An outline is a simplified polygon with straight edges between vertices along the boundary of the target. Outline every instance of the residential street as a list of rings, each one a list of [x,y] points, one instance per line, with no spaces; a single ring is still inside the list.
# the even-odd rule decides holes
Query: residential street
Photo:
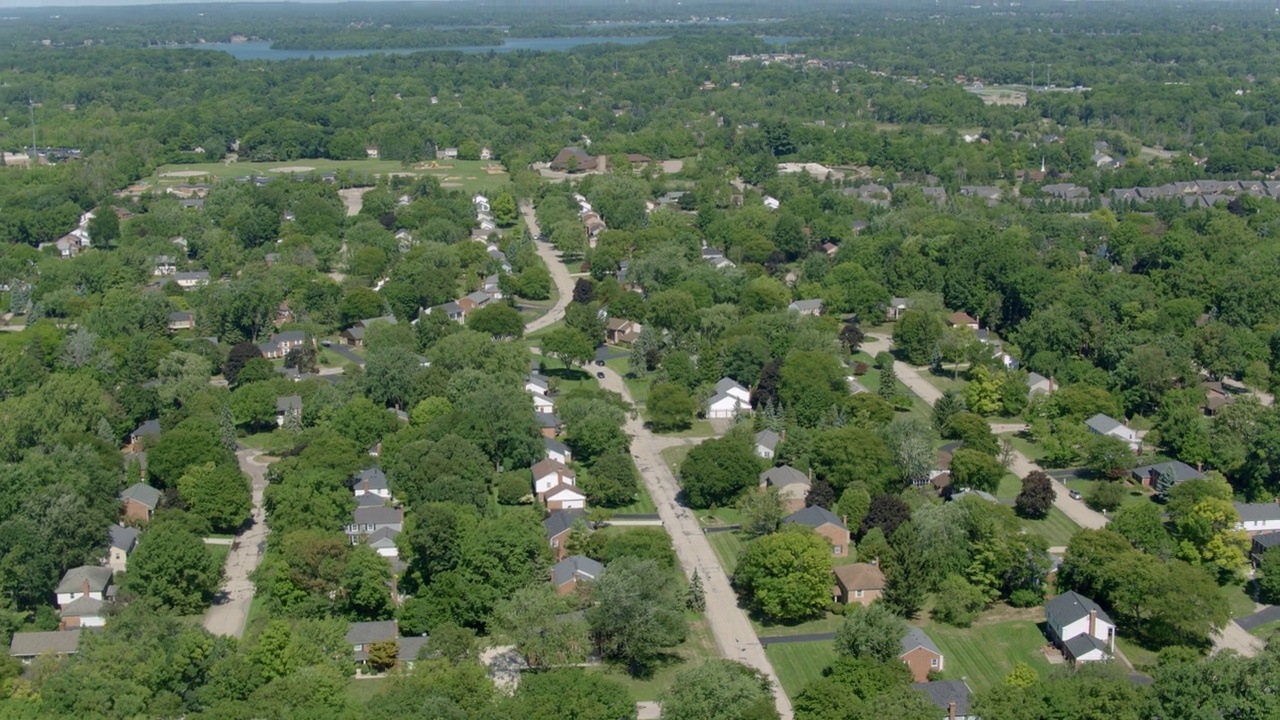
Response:
[[[525,329],[526,335],[551,325],[564,317],[565,309],[572,299],[573,281],[567,268],[550,244],[536,240],[541,231],[537,223],[533,206],[527,203],[522,203],[520,209],[526,223],[535,240],[536,251],[547,265],[559,296],[557,301],[547,313],[527,323]]]
[[[255,589],[248,577],[260,562],[262,549],[268,530],[263,509],[263,492],[267,484],[265,473],[268,464],[253,449],[241,449],[236,453],[241,469],[252,477],[252,524],[236,537],[226,560],[224,585],[204,618],[204,627],[212,634],[239,637],[243,635]]]

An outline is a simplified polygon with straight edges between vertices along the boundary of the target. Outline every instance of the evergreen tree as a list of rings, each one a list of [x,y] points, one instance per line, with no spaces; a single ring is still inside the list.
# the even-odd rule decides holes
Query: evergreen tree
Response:
[[[881,371],[879,382],[878,395],[892,405],[897,395],[897,380],[896,371],[892,363],[888,363]]]
[[[706,598],[702,580],[699,573],[696,569],[690,580],[687,592],[687,598],[686,603],[688,608],[697,612],[703,612],[706,608]]]

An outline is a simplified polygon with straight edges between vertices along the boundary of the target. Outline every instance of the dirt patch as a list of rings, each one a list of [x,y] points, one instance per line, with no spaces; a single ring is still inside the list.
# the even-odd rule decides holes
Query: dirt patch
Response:
[[[674,159],[672,160],[667,160],[660,163],[663,172],[669,174],[679,173],[683,168],[683,161],[678,159]]]
[[[311,172],[315,170],[315,167],[305,166],[285,166],[283,167],[271,168],[270,171],[280,173],[296,173]]]
[[[179,178],[189,178],[205,176],[209,175],[210,173],[206,171],[187,170],[183,171],[171,171],[160,174],[160,177]]]

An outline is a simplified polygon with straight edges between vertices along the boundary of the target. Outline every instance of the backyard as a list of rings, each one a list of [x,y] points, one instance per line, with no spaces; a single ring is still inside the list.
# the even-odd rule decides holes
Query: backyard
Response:
[[[1043,676],[1051,669],[1042,649],[1048,642],[1039,626],[1043,621],[1043,607],[1016,609],[1005,606],[998,606],[986,612],[969,628],[959,628],[929,621],[920,624],[943,652],[945,659],[944,679],[965,679],[975,692],[981,692],[1000,684],[1018,662],[1025,662]]]
[[[1048,516],[1041,520],[1034,520],[1026,519],[1022,521],[1028,532],[1039,534],[1047,540],[1050,547],[1063,546],[1067,545],[1073,535],[1080,530],[1079,526],[1054,505],[1050,510]]]

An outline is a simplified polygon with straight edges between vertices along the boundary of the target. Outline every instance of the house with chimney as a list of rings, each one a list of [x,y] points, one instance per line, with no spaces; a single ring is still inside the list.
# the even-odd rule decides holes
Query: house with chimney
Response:
[[[796,512],[805,507],[805,500],[811,487],[811,480],[807,475],[788,465],[769,468],[758,475],[759,485],[762,490],[769,487],[777,488],[783,504],[784,511],[789,513]]]
[[[355,497],[371,496],[386,500],[391,498],[387,477],[380,468],[372,467],[360,471],[353,477],[353,492]]]
[[[901,641],[901,650],[898,659],[908,666],[914,681],[919,683],[928,681],[930,673],[942,673],[945,669],[945,657],[939,648],[923,630],[915,626],[910,626]]]
[[[1068,661],[1075,663],[1101,661],[1113,655],[1116,626],[1104,610],[1093,601],[1073,591],[1068,591],[1047,602],[1045,606],[1046,631],[1051,642],[1060,650]]]
[[[358,507],[353,511],[351,523],[344,527],[344,531],[353,545],[358,543],[362,537],[369,536],[384,528],[389,528],[399,532],[403,530],[404,514],[402,507],[394,507],[383,505]]]
[[[934,705],[938,707],[938,713],[929,718],[922,718],[922,720],[979,720],[979,716],[971,711],[972,693],[966,681],[962,679],[956,680],[913,683],[913,689],[925,694]]]
[[[176,311],[169,313],[167,320],[167,327],[170,331],[191,330],[195,329],[194,315],[189,312]]]
[[[359,347],[363,346],[366,334],[369,328],[376,322],[384,322],[391,325],[398,323],[393,314],[379,317],[362,319],[358,321],[350,327],[342,331],[339,335],[342,341],[346,344],[352,347]]]
[[[110,567],[96,566],[80,566],[68,570],[55,590],[56,601],[62,618],[60,629],[87,627],[100,627],[105,624],[105,614],[103,610],[113,578],[113,572]]]
[[[856,604],[867,606],[882,596],[885,585],[885,576],[878,566],[870,563],[853,563],[853,564],[837,566],[833,570],[835,585],[833,589],[833,598],[835,602],[843,605]]]
[[[1027,379],[1028,389],[1027,398],[1029,400],[1038,394],[1051,395],[1055,389],[1055,383],[1052,378],[1048,378],[1035,372],[1029,372]]]
[[[816,533],[829,541],[832,547],[832,557],[845,557],[848,553],[850,541],[850,534],[846,524],[842,519],[830,511],[820,506],[811,506],[804,508],[785,517],[781,521],[783,525],[794,524],[812,528]]]

